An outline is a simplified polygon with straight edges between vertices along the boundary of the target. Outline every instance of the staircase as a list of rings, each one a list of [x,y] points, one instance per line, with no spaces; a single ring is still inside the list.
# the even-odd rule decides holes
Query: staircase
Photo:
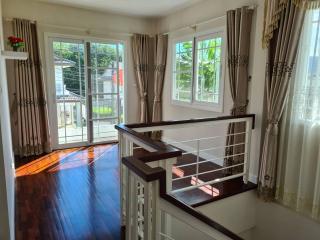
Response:
[[[196,208],[208,203],[255,188],[254,184],[248,182],[248,173],[251,133],[254,126],[254,115],[243,115],[245,116],[184,120],[145,124],[119,125],[115,127],[119,132],[121,167],[121,193],[122,223],[126,240],[135,239],[159,240],[166,239],[172,240],[187,239],[222,239],[243,239],[224,226],[214,220],[202,211]],[[183,130],[205,125],[221,127],[240,122],[244,122],[246,126],[246,132],[234,134],[245,134],[245,140],[243,150],[243,162],[230,166],[224,167],[217,164],[209,158],[204,158],[204,152],[213,149],[231,147],[231,145],[206,148],[200,148],[203,141],[207,141],[219,137],[225,140],[226,136],[209,136],[205,138],[187,139],[195,142],[197,147],[193,150],[181,148],[174,143],[150,139],[150,132],[181,128]],[[242,170],[231,173],[225,170],[232,168],[238,168],[242,166]],[[222,195],[222,190],[227,186],[233,190]],[[225,155],[221,159],[233,156]]]

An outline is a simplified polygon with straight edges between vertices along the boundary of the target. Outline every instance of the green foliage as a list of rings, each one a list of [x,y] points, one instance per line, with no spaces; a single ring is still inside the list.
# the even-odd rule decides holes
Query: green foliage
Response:
[[[84,45],[76,43],[53,42],[54,55],[58,58],[63,60],[67,60],[73,62],[73,66],[63,68],[63,76],[64,80],[67,90],[76,94],[80,95],[80,80],[81,82],[81,95],[85,97],[85,87],[84,50]],[[91,43],[90,52],[90,58],[91,60],[89,64],[93,67],[101,67],[105,68],[110,67],[114,67],[117,56],[116,45],[110,44]],[[97,74],[103,74],[105,70],[103,69],[99,69]]]
[[[196,66],[197,70],[198,77],[197,82],[197,89],[201,91],[203,95],[206,95],[203,100],[208,101],[212,101],[212,94],[218,91],[219,86],[218,77],[220,74],[221,43],[222,39],[220,38],[216,38],[214,39],[204,40],[197,43],[198,66]],[[193,58],[192,43],[193,42],[189,41],[176,44],[176,65],[177,75],[176,77],[180,100],[186,100],[190,99],[190,97],[192,86],[192,78],[193,64],[192,62]]]
[[[93,107],[92,110],[94,116],[99,116],[100,118],[109,117],[113,117],[115,114],[112,107]]]
[[[191,87],[192,75],[192,64],[193,58],[192,45],[192,41],[187,41],[189,42],[183,42],[176,45],[176,48],[177,52],[181,52],[180,53],[176,55],[176,70],[178,75],[176,76],[177,82],[177,84],[180,90],[186,91],[190,91]]]

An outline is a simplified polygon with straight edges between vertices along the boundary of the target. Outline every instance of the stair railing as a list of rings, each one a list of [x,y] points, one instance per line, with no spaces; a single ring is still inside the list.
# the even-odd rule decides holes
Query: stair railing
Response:
[[[141,124],[119,125],[115,127],[119,130],[119,157],[122,159],[120,171],[121,193],[121,213],[122,225],[126,228],[125,235],[127,240],[145,239],[149,240],[158,239],[174,239],[172,222],[173,218],[185,223],[197,231],[210,236],[210,239],[242,239],[222,226],[198,212],[191,207],[184,204],[170,194],[202,187],[218,182],[224,181],[241,176],[243,177],[244,182],[248,182],[250,153],[251,131],[254,127],[254,115],[245,115],[243,116],[185,120],[183,121],[171,121],[148,124]],[[196,142],[196,149],[189,152],[177,147],[182,141],[172,141],[167,143],[152,140],[146,132],[158,131],[170,129],[184,129],[206,124],[209,125],[222,123],[227,124],[240,122],[245,122],[245,139],[243,157],[242,172],[204,182],[200,180],[200,176],[207,173],[200,172],[202,163],[212,161],[209,159],[203,159],[201,153],[207,150],[200,147],[202,142],[210,138],[199,138],[184,140]],[[194,154],[196,160],[193,164],[196,168],[196,173],[189,176],[182,176],[172,179],[172,170],[177,164],[177,159],[187,154]],[[185,179],[187,177],[195,180],[193,185],[179,189],[172,190],[173,183],[179,179]],[[234,165],[220,168],[214,171],[225,171],[230,168],[241,166],[236,164]]]

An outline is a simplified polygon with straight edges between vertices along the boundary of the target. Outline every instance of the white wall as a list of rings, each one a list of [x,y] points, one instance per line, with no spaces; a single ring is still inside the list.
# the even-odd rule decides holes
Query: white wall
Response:
[[[197,23],[225,15],[227,10],[232,9],[246,5],[256,4],[257,6],[253,19],[253,23],[251,35],[251,43],[250,58],[249,73],[252,77],[249,87],[249,101],[248,113],[252,113],[256,114],[256,128],[253,133],[252,140],[251,164],[250,168],[251,180],[256,180],[258,169],[259,154],[260,150],[261,128],[261,121],[263,105],[264,84],[265,52],[261,46],[261,36],[262,32],[264,0],[240,0],[236,1],[232,0],[207,0],[168,16],[162,19],[158,22],[157,27],[159,32],[173,32],[169,35],[171,39],[180,36],[193,32],[192,28],[179,31],[173,31],[182,27],[191,26]],[[228,75],[225,73],[224,86],[224,104],[223,113],[207,111],[172,105],[171,100],[171,67],[172,63],[171,61],[172,55],[170,50],[168,57],[168,67],[166,73],[163,99],[164,115],[164,120],[210,117],[214,117],[224,115],[229,115],[232,104]],[[209,30],[216,27],[222,27],[226,25],[226,18],[219,18],[218,20],[208,23],[200,25],[197,29],[198,32]],[[189,132],[191,136],[198,136],[199,132],[197,130]],[[174,137],[169,134],[168,138]]]
[[[271,202],[264,202],[258,199],[254,190],[246,192],[198,207],[197,210],[208,216],[208,217],[221,224],[228,229],[248,240],[314,240],[318,240],[320,236],[320,224],[308,217],[302,215],[290,209],[286,208],[279,204]]]
[[[14,239],[14,169],[12,149],[11,141],[10,122],[10,118],[8,98],[8,93],[6,71],[6,64],[4,59],[1,53],[0,54],[0,123],[0,239],[8,240],[9,239]],[[0,3],[0,50],[4,49],[3,43],[5,42],[3,37],[2,20],[1,22],[2,16],[1,0]]]
[[[208,204],[195,208],[205,215],[237,234],[241,233],[252,228],[256,226],[257,199],[255,191],[247,191],[247,192],[230,197]]]
[[[40,45],[43,58],[43,69],[46,69],[44,38],[45,32],[69,35],[83,36],[89,38],[93,37],[107,39],[125,40],[128,52],[127,59],[127,76],[126,80],[128,89],[126,98],[129,100],[127,117],[128,122],[136,122],[138,119],[137,112],[138,102],[137,93],[133,71],[130,41],[130,36],[122,33],[147,33],[152,34],[155,29],[153,20],[135,17],[130,17],[75,8],[64,6],[42,3],[35,0],[3,0],[3,14],[5,19],[10,19],[15,17],[36,20],[38,24]],[[52,98],[51,90],[49,88],[47,97]],[[6,25],[10,25],[10,22],[6,22]],[[46,82],[48,80],[45,73]]]
[[[251,239],[268,240],[272,239],[275,240],[320,240],[320,223],[315,221],[292,210],[275,203],[268,203],[259,201],[257,207],[256,224],[256,228],[253,229],[252,234],[253,238]]]

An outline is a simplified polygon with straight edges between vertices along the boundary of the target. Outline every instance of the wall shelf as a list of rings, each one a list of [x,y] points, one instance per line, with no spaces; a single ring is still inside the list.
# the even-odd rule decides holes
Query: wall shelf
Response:
[[[27,52],[23,52],[7,51],[1,51],[1,55],[4,59],[21,60],[27,60],[28,58],[28,54]]]

